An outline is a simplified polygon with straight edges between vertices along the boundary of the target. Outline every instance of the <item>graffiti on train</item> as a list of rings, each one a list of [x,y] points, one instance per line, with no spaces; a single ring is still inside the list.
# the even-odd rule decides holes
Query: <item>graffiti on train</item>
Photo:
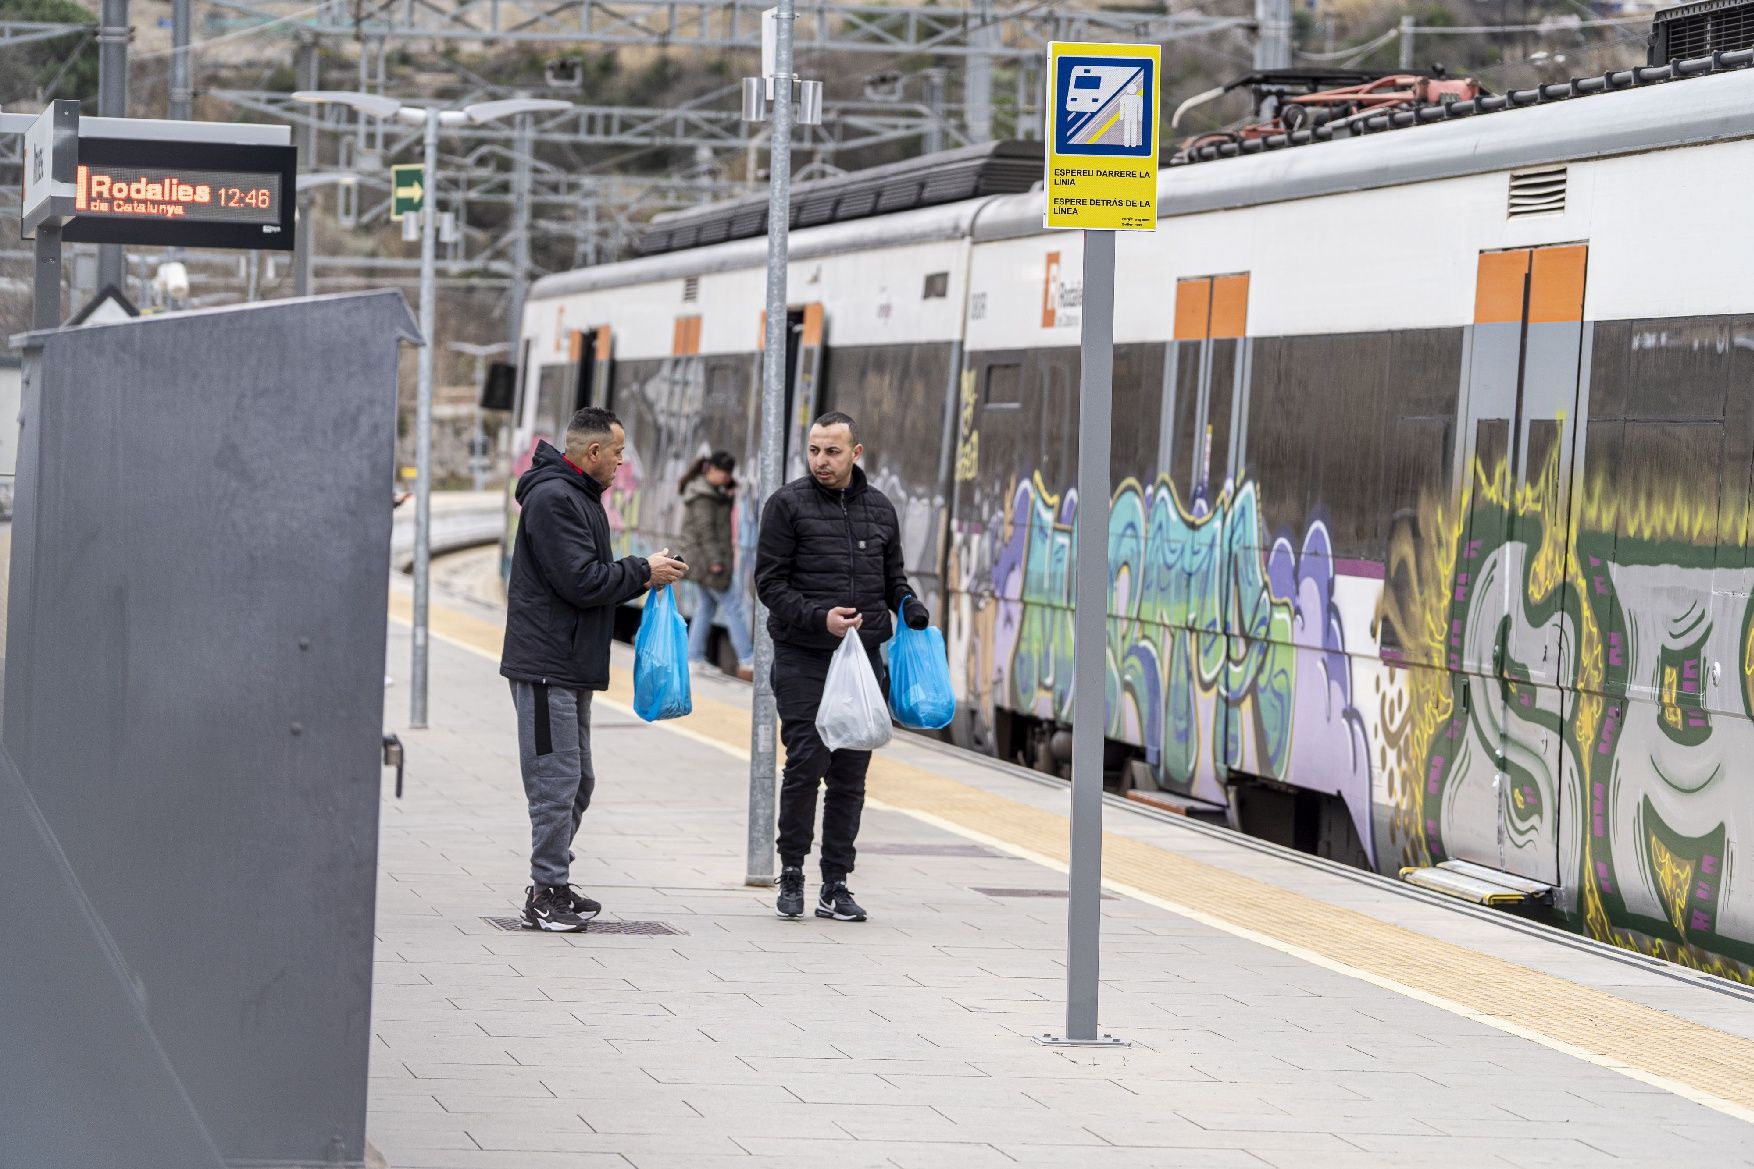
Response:
[[[1343,788],[1366,836],[1369,783],[1364,724],[1355,708],[1350,666],[1334,597],[1335,574],[1326,526],[1313,522],[1299,540],[1265,537],[1254,484],[1224,489],[1212,505],[1185,506],[1167,477],[1149,486],[1128,479],[1109,501],[1107,533],[1111,596],[1108,636],[1107,735],[1140,746],[1158,784],[1220,803],[1226,767],[1276,779],[1290,776],[1294,728],[1300,750],[1323,751],[1350,775]],[[963,640],[970,675],[990,670],[990,698],[999,705],[1046,719],[1069,721],[1071,709],[1076,490],[1055,494],[1034,477],[1016,485],[1002,517],[979,530],[989,549],[962,549],[965,559],[991,566],[989,580],[970,582],[991,596],[981,637]]]
[[[1557,445],[1533,482],[1513,487],[1507,467],[1474,465],[1459,503],[1424,502],[1417,539],[1408,529],[1393,543],[1380,614],[1389,635],[1438,669],[1403,663],[1380,689],[1376,740],[1384,775],[1384,863],[1424,864],[1456,856],[1528,875],[1561,887],[1565,910],[1597,939],[1748,981],[1754,974],[1754,928],[1747,896],[1732,893],[1736,841],[1754,839],[1754,807],[1737,767],[1753,753],[1754,571],[1742,564],[1740,531],[1720,531],[1716,507],[1669,483],[1589,484],[1573,509],[1563,505]]]

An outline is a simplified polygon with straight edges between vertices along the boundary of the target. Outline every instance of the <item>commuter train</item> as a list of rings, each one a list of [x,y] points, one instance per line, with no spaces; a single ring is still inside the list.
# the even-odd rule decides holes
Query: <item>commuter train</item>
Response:
[[[1118,240],[1106,734],[1111,786],[1224,814],[1240,829],[1387,873],[1456,873],[1455,883],[1550,897],[1551,913],[1593,937],[1746,981],[1754,976],[1754,885],[1735,866],[1754,839],[1754,509],[1754,233],[1743,229],[1754,178],[1754,72],[1717,61],[1693,77],[1463,117],[1164,169],[1158,230]],[[945,630],[959,703],[955,742],[1064,775],[1070,718],[1081,235],[1044,231],[1035,147],[1007,143],[801,187],[791,240],[787,476],[800,475],[806,421],[832,407],[857,418],[866,471],[901,513],[907,568]],[[638,258],[540,280],[525,307],[515,443],[524,452],[584,403],[610,405],[626,423],[631,456],[605,502],[627,550],[678,545],[682,469],[712,447],[737,452],[746,485],[756,466],[764,289],[763,201],[750,199],[656,222]],[[747,505],[737,521],[746,588],[758,515]]]

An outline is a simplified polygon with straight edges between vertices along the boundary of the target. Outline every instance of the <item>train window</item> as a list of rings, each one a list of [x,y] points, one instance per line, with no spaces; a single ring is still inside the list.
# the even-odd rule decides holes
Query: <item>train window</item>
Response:
[[[1228,475],[1232,409],[1238,363],[1241,358],[1241,341],[1231,339],[1214,339],[1208,343],[1211,351],[1206,435],[1200,440],[1207,445],[1201,456],[1208,493],[1214,496],[1221,490]]]
[[[1730,320],[1678,320],[1633,322],[1626,348],[1619,354],[1624,360],[1627,419],[1665,420],[1723,418],[1730,386],[1744,387],[1754,374],[1754,338]]]
[[[1479,419],[1476,424],[1474,459],[1477,466],[1489,479],[1499,473],[1500,469],[1506,466],[1509,456],[1509,421],[1505,419]]]
[[[1157,453],[1163,391],[1164,347],[1160,344],[1124,344],[1115,346],[1114,355],[1111,442],[1112,486],[1116,487],[1125,479],[1132,478],[1149,487],[1157,478]]]
[[[1301,435],[1306,425],[1304,408],[1295,398],[1296,391],[1282,371],[1282,358],[1287,346],[1287,338],[1257,338],[1253,343],[1248,419],[1248,474],[1255,483],[1266,537],[1289,533],[1301,523],[1305,514],[1304,485],[1308,475],[1309,447]],[[1175,472],[1179,484],[1184,474],[1178,465]]]
[[[1314,521],[1325,519],[1335,558],[1383,562],[1385,548],[1382,484],[1387,405],[1385,386],[1392,333],[1267,338],[1256,342],[1257,370],[1251,390],[1249,447],[1254,474],[1258,475],[1267,537],[1286,535],[1298,542]]]
[[[1463,333],[1458,328],[1399,331],[1391,335],[1387,381],[1390,392],[1389,400],[1398,416],[1407,418],[1426,417],[1454,418],[1458,405],[1462,357]]]
[[[1447,498],[1449,469],[1454,432],[1454,419],[1447,417],[1394,418],[1385,438],[1382,501],[1385,521],[1386,586],[1402,600],[1416,602],[1423,583],[1418,574],[1419,558],[1429,551],[1427,541],[1438,534],[1429,524],[1440,517]],[[1443,665],[1441,651],[1422,645],[1423,629],[1401,629],[1396,623],[1399,605],[1387,605],[1379,631],[1382,650],[1402,661],[1413,664]]]
[[[1019,408],[1022,403],[1022,366],[1018,364],[995,364],[987,366],[982,404],[985,409],[999,407]]]
[[[1077,417],[1080,355],[1076,347],[1033,351],[1026,373],[1027,417],[1035,437],[1035,448],[1038,454],[1034,470],[1041,474],[1045,482],[1071,484],[1076,476]]]
[[[567,364],[541,366],[538,376],[536,407],[534,422],[534,435],[559,443],[572,414],[573,367]]]
[[[937,272],[926,275],[924,282],[923,299],[931,299],[946,298],[948,293],[949,272]]]
[[[1383,521],[1385,561],[1391,574],[1413,571],[1411,558],[1430,535],[1428,523],[1449,500],[1455,438],[1455,417],[1459,396],[1463,335],[1458,329],[1395,332],[1390,340],[1386,386],[1391,417],[1385,435],[1380,510]],[[1442,665],[1439,653],[1421,654],[1415,645],[1407,644],[1392,620],[1384,622],[1381,633],[1383,649],[1404,652],[1406,661]],[[1418,585],[1407,577],[1398,586],[1412,590]]]
[[[1594,326],[1588,387],[1588,425],[1583,482],[1596,498],[1615,501],[1618,515],[1641,493],[1655,492],[1644,503],[1699,494],[1703,483],[1719,491],[1716,563],[1737,568],[1749,560],[1743,537],[1750,486],[1747,468],[1754,463],[1754,416],[1746,402],[1744,387],[1754,380],[1754,323],[1747,318],[1710,317],[1602,322]],[[1701,433],[1691,422],[1712,426],[1717,432],[1709,465],[1696,449],[1661,476],[1655,459],[1669,436]],[[1652,428],[1659,421],[1684,425]]]
[[[751,367],[747,355],[706,357],[706,388],[701,410],[703,425],[709,436],[707,440],[714,448],[740,454],[745,450],[750,427],[749,401],[757,397],[751,377]]]
[[[1198,405],[1202,343],[1197,341],[1177,341],[1170,343],[1175,352],[1174,404],[1169,465],[1163,469],[1175,484],[1181,500],[1186,504],[1193,499],[1195,452],[1198,448],[1195,434]]]
[[[909,571],[935,576],[938,514],[930,504],[938,492],[945,441],[944,422],[947,396],[950,392],[950,343],[830,349],[825,368],[825,386],[835,408],[847,411],[858,420],[866,473],[897,507],[903,526],[903,546]]]

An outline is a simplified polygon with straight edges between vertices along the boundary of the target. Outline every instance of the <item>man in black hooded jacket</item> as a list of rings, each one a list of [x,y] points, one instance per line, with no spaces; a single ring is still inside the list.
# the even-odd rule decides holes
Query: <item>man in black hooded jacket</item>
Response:
[[[587,408],[574,414],[565,436],[566,453],[539,442],[530,470],[519,479],[515,494],[521,508],[507,589],[507,621],[500,673],[510,680],[517,716],[521,768],[532,828],[531,885],[528,889],[522,923],[530,929],[576,933],[601,910],[599,904],[570,885],[570,848],[594,789],[589,732],[591,693],[609,686],[609,654],[616,608],[644,591],[680,580],[686,567],[662,551],[650,557],[611,558],[611,529],[600,497],[624,459],[625,436],[619,421],[607,410]]]
[[[821,857],[822,887],[815,915],[836,920],[863,921],[867,915],[848,892],[845,877],[853,871],[870,751],[827,750],[814,723],[832,658],[844,636],[859,635],[886,693],[887,679],[877,648],[892,635],[890,611],[901,611],[910,628],[925,628],[930,617],[906,579],[896,510],[855,464],[864,451],[856,437],[854,419],[832,411],[815,420],[808,435],[808,475],[785,485],[763,508],[754,578],[758,595],[769,611],[768,628],[776,646],[772,677],[786,757],[779,806],[777,847],[782,866],[776,910],[783,919],[800,917],[803,907],[803,861],[812,844],[818,786],[825,784]]]

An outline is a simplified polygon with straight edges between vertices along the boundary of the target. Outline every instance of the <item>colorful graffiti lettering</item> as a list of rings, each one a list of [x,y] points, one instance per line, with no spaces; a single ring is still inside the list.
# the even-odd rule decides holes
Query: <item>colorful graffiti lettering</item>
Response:
[[[1362,840],[1369,841],[1369,775],[1363,722],[1353,704],[1351,669],[1334,600],[1334,567],[1325,526],[1312,524],[1300,542],[1264,539],[1254,485],[1223,489],[1213,507],[1186,508],[1166,477],[1149,487],[1128,479],[1110,500],[1107,527],[1112,598],[1108,626],[1109,683],[1105,702],[1109,737],[1142,745],[1147,763],[1161,786],[1221,803],[1225,770],[1235,768],[1274,779],[1290,775],[1293,723],[1307,722],[1310,747],[1330,746],[1334,790],[1346,797]],[[970,678],[991,672],[998,683],[990,699],[1040,718],[1067,722],[1071,714],[1073,573],[1077,492],[1054,495],[1038,477],[1015,486],[1002,521],[978,529],[991,550],[961,549],[967,560],[990,563],[990,632],[964,648],[981,659],[964,665]]]
[[[1558,506],[1559,443],[1532,484],[1512,489],[1506,465],[1474,463],[1458,504],[1425,500],[1417,538],[1409,529],[1394,545],[1380,616],[1401,642],[1440,669],[1402,663],[1379,693],[1383,757],[1395,761],[1384,787],[1391,861],[1424,865],[1452,856],[1485,861],[1482,823],[1500,825],[1498,864],[1518,872],[1548,871],[1565,896],[1559,908],[1598,939],[1743,980],[1754,978],[1754,925],[1732,897],[1733,842],[1754,831],[1754,811],[1731,775],[1754,745],[1747,685],[1754,575],[1741,563],[1719,563],[1722,547],[1741,544],[1740,534],[1720,532],[1718,517],[1677,490],[1592,483],[1569,514]],[[1551,645],[1565,647],[1555,666],[1544,669],[1533,651]]]

